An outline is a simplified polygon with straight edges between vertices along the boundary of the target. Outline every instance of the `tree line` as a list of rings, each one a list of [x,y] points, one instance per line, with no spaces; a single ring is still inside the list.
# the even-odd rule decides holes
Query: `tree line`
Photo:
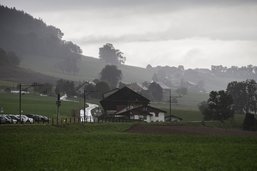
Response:
[[[257,110],[257,84],[255,80],[248,80],[239,82],[237,81],[230,82],[227,86],[226,90],[214,91],[210,92],[208,100],[203,102],[199,105],[199,109],[203,115],[205,120],[218,120],[222,122],[226,119],[233,118],[235,112],[240,113],[244,113],[245,117],[244,121],[243,128],[249,130],[257,130],[257,125],[255,117]]]
[[[179,65],[178,67],[172,66],[160,66],[152,67],[151,65],[147,65],[146,69],[153,73],[152,79],[157,82],[160,82],[164,84],[169,87],[176,88],[180,87],[184,87],[191,91],[201,92],[215,90],[223,89],[227,86],[225,85],[232,80],[242,80],[246,78],[250,79],[257,80],[257,66],[250,65],[246,66],[238,67],[236,66],[228,67],[220,65],[212,65],[210,69],[185,69],[183,65]]]

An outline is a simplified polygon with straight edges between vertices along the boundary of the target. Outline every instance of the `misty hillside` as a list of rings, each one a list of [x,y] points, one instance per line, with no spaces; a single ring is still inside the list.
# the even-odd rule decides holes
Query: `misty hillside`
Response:
[[[7,52],[0,48],[0,80],[13,81],[22,83],[41,82],[55,83],[57,79],[50,76],[44,75],[42,74],[28,69],[22,68],[19,66],[20,62],[20,59],[12,52]]]
[[[0,63],[3,62],[2,66],[7,66],[12,69],[4,67],[1,70],[0,79],[4,80],[9,78],[13,81],[29,80],[33,82],[37,80],[53,82],[51,81],[61,78],[76,81],[92,80],[100,77],[99,74],[106,64],[105,62],[96,58],[83,56],[80,47],[72,42],[63,40],[62,38],[64,34],[61,30],[53,26],[48,25],[40,19],[36,19],[23,11],[16,10],[15,8],[11,9],[0,5],[0,48],[11,54],[8,60],[13,62],[5,63],[7,58],[1,58]],[[228,83],[235,80],[241,81],[248,79],[253,79],[257,80],[257,67],[251,65],[239,68],[235,66],[229,68],[221,66],[212,66],[212,70],[206,69],[186,69],[182,66],[175,67],[165,66],[161,66],[153,67],[149,65],[145,68],[131,66],[118,64],[118,68],[122,71],[122,82],[127,83],[135,82],[154,81],[158,82],[164,87],[176,88],[185,87],[193,91],[207,91],[225,89]],[[16,67],[11,64],[16,62]]]
[[[36,19],[23,11],[16,10],[15,8],[11,9],[0,5],[0,47],[6,51],[15,53],[20,59],[20,66],[37,72],[58,78],[62,78],[76,81],[89,80],[98,78],[100,72],[105,65],[103,62],[95,58],[82,56],[80,47],[69,41],[62,40],[62,36],[64,35],[61,30],[53,26],[49,26],[40,19]],[[125,82],[138,81],[136,82],[150,81],[152,78],[152,73],[147,71],[143,68],[120,65],[118,68],[122,70],[123,76],[123,81]]]
[[[177,88],[180,87],[185,87],[192,90],[197,91],[208,92],[214,90],[219,90],[226,89],[228,83],[232,81],[243,81],[247,79],[252,79],[257,80],[257,66],[250,65],[241,67],[233,66],[229,68],[221,65],[217,66],[211,66],[211,70],[207,69],[186,69],[181,65],[177,67],[163,66],[151,67],[149,64],[146,69],[154,73],[153,78],[154,81],[163,83],[165,86]]]
[[[96,58],[83,56],[80,61],[78,65],[79,70],[76,74],[63,72],[57,68],[55,67],[57,60],[53,58],[46,60],[42,60],[40,61],[40,65],[35,65],[36,61],[37,63],[37,59],[32,56],[27,56],[27,58],[21,61],[21,67],[30,69],[44,74],[53,76],[58,78],[62,78],[76,81],[91,80],[98,78],[99,78],[99,74],[101,70],[105,67],[106,64],[102,61]],[[138,82],[151,81],[152,79],[153,72],[150,71],[150,72],[143,68],[131,66],[123,65],[118,65],[118,67],[122,72],[122,81],[126,83],[134,82]],[[42,58],[43,57],[39,57],[37,58]]]

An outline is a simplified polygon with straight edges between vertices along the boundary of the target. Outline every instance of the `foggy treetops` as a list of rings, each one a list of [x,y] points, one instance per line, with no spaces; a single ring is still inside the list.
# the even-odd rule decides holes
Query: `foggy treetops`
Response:
[[[122,52],[120,50],[116,49],[115,49],[113,45],[109,43],[108,43],[103,46],[104,47],[99,48],[99,56],[100,60],[101,60],[109,64],[117,65],[120,64],[124,64],[126,60],[126,57],[124,57]]]
[[[26,57],[26,55],[33,55],[36,57],[41,56],[61,59],[60,63],[62,63],[56,67],[62,66],[61,70],[64,72],[69,72],[74,73],[78,72],[78,68],[76,64],[80,59],[82,51],[79,46],[69,41],[62,40],[63,34],[61,30],[55,27],[50,25],[46,25],[41,19],[35,19],[30,15],[22,11],[19,11],[14,8],[11,9],[7,7],[0,6],[0,43],[0,47],[7,51],[12,51],[16,53],[20,57]]]

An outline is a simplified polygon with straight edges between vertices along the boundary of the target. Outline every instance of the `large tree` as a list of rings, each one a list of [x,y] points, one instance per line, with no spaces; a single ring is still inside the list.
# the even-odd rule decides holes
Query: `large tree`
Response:
[[[256,113],[256,109],[257,101],[256,102],[257,96],[257,83],[253,80],[247,80],[245,81],[240,82],[234,81],[229,83],[227,87],[227,91],[232,97],[235,105],[235,109],[239,112],[243,112],[247,113],[252,112],[252,111]]]
[[[202,102],[199,106],[199,108],[201,112],[204,116],[204,120],[218,120],[222,122],[227,119],[233,117],[234,113],[233,104],[233,100],[231,96],[226,92],[222,90],[223,91],[214,91],[210,92],[208,101],[206,102]]]
[[[65,80],[62,79],[58,80],[56,84],[56,88],[55,90],[56,94],[60,93],[61,94],[65,94],[66,92],[67,96],[69,96],[70,97],[76,95],[76,93],[74,83],[73,81]]]
[[[122,52],[120,50],[116,49],[115,49],[113,45],[109,43],[108,43],[103,46],[104,47],[99,48],[99,58],[105,62],[109,64],[117,65],[120,64],[124,64],[126,60],[126,57],[124,57]]]
[[[122,77],[122,73],[121,70],[120,70],[114,65],[106,65],[102,70],[100,73],[100,80],[103,81],[107,82],[111,88],[116,88],[118,84]]]
[[[49,83],[45,83],[43,84],[39,85],[41,86],[36,86],[34,87],[34,91],[39,93],[47,95],[51,95],[52,93],[52,89],[53,85]]]

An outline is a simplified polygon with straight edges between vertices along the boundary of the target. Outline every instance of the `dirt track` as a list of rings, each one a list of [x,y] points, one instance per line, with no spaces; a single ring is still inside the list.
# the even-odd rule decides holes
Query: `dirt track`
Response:
[[[234,129],[212,128],[211,127],[199,126],[195,126],[175,125],[162,125],[144,124],[136,124],[127,130],[127,132],[135,133],[152,134],[182,134],[201,135],[209,135],[220,136],[218,135],[225,136],[256,136],[257,138],[257,132],[243,131],[244,130]]]

